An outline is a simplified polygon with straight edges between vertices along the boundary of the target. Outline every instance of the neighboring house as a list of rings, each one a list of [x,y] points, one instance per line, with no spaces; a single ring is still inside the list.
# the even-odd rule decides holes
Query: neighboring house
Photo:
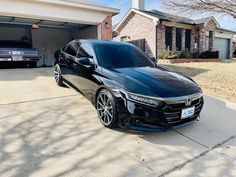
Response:
[[[165,50],[178,51],[186,51],[184,50],[192,51],[197,50],[201,52],[208,50],[212,51],[215,50],[219,51],[219,57],[225,59],[232,58],[232,44],[233,36],[234,32],[220,28],[219,24],[214,17],[205,18],[196,20],[176,16],[155,10],[147,11],[144,8],[144,0],[133,0],[133,7],[114,28],[113,37],[115,33],[114,40],[128,41],[132,41],[136,40],[145,39],[145,44],[144,51],[150,55],[158,58],[161,52]]]
[[[91,39],[112,40],[112,16],[118,14],[120,10],[100,5],[84,0],[32,0],[28,1],[16,0],[2,0],[0,3],[0,42],[5,40],[18,41],[25,39],[27,39],[32,47],[37,48],[40,52],[41,58],[37,65],[52,65],[54,51],[60,48],[73,39]]]

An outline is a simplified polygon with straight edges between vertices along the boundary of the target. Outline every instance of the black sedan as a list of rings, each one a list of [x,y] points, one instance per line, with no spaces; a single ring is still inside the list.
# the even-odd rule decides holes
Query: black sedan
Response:
[[[74,40],[64,47],[55,53],[55,61],[54,74],[57,84],[61,86],[65,84],[77,90],[90,100],[97,110],[98,116],[102,124],[109,128],[114,128],[118,126],[124,127],[129,129],[145,131],[164,131],[184,125],[199,119],[202,108],[204,102],[201,89],[193,80],[181,74],[166,67],[158,65],[142,51],[131,44],[109,41],[87,40]]]

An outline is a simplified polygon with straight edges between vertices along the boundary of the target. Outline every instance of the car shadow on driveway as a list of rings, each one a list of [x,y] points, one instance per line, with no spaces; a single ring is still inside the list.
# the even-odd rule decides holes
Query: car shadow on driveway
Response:
[[[150,133],[141,132],[135,133],[123,130],[114,131],[103,127],[98,120],[95,109],[91,105],[85,98],[80,95],[77,97],[49,100],[34,103],[30,102],[16,105],[12,105],[0,106],[0,176],[15,176],[19,177],[32,176],[158,176],[164,174],[173,174],[171,169],[190,160],[183,169],[187,168],[187,172],[192,176],[206,173],[209,168],[216,168],[220,174],[230,174],[236,169],[232,166],[232,162],[224,157],[218,157],[216,152],[212,152],[198,158],[207,158],[203,161],[194,158],[205,151],[235,134],[236,127],[235,122],[236,109],[234,106],[219,100],[206,96],[206,102],[201,121],[176,130],[160,133]],[[210,167],[211,161],[220,158],[220,163]],[[229,141],[227,146],[236,146]],[[223,164],[220,169],[216,167]]]

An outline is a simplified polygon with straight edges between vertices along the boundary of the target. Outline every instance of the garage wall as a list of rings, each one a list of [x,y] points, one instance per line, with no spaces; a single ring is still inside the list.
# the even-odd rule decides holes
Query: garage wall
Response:
[[[41,58],[39,62],[38,61],[38,66],[44,65],[51,66],[53,63],[54,57],[54,53],[57,49],[61,48],[70,41],[69,36],[69,30],[64,29],[44,28],[42,27],[36,30],[32,30],[32,39],[33,47],[38,49],[40,53]]]
[[[94,26],[88,26],[84,28],[74,28],[69,30],[69,37],[70,41],[76,39],[98,39],[98,33],[97,29],[98,29],[96,25]]]
[[[26,37],[30,38],[29,31],[28,32],[28,34],[26,30],[30,30],[25,27],[21,27],[13,26],[15,27],[0,26],[0,40],[10,40],[19,41],[23,38],[22,37],[28,36]]]
[[[90,26],[85,28],[80,30],[79,29],[78,38],[81,39],[98,39],[98,37],[97,26]]]

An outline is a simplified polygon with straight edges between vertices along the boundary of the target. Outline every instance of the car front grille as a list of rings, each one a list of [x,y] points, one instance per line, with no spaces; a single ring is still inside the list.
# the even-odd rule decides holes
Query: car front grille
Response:
[[[192,101],[191,105],[187,106],[183,102],[171,104],[166,104],[165,109],[164,107],[163,113],[168,124],[175,126],[192,121],[193,120],[197,119],[197,118],[199,115],[203,106],[203,96]],[[192,107],[195,106],[195,110],[194,115],[190,117],[185,119],[181,119],[181,114],[183,109]]]

